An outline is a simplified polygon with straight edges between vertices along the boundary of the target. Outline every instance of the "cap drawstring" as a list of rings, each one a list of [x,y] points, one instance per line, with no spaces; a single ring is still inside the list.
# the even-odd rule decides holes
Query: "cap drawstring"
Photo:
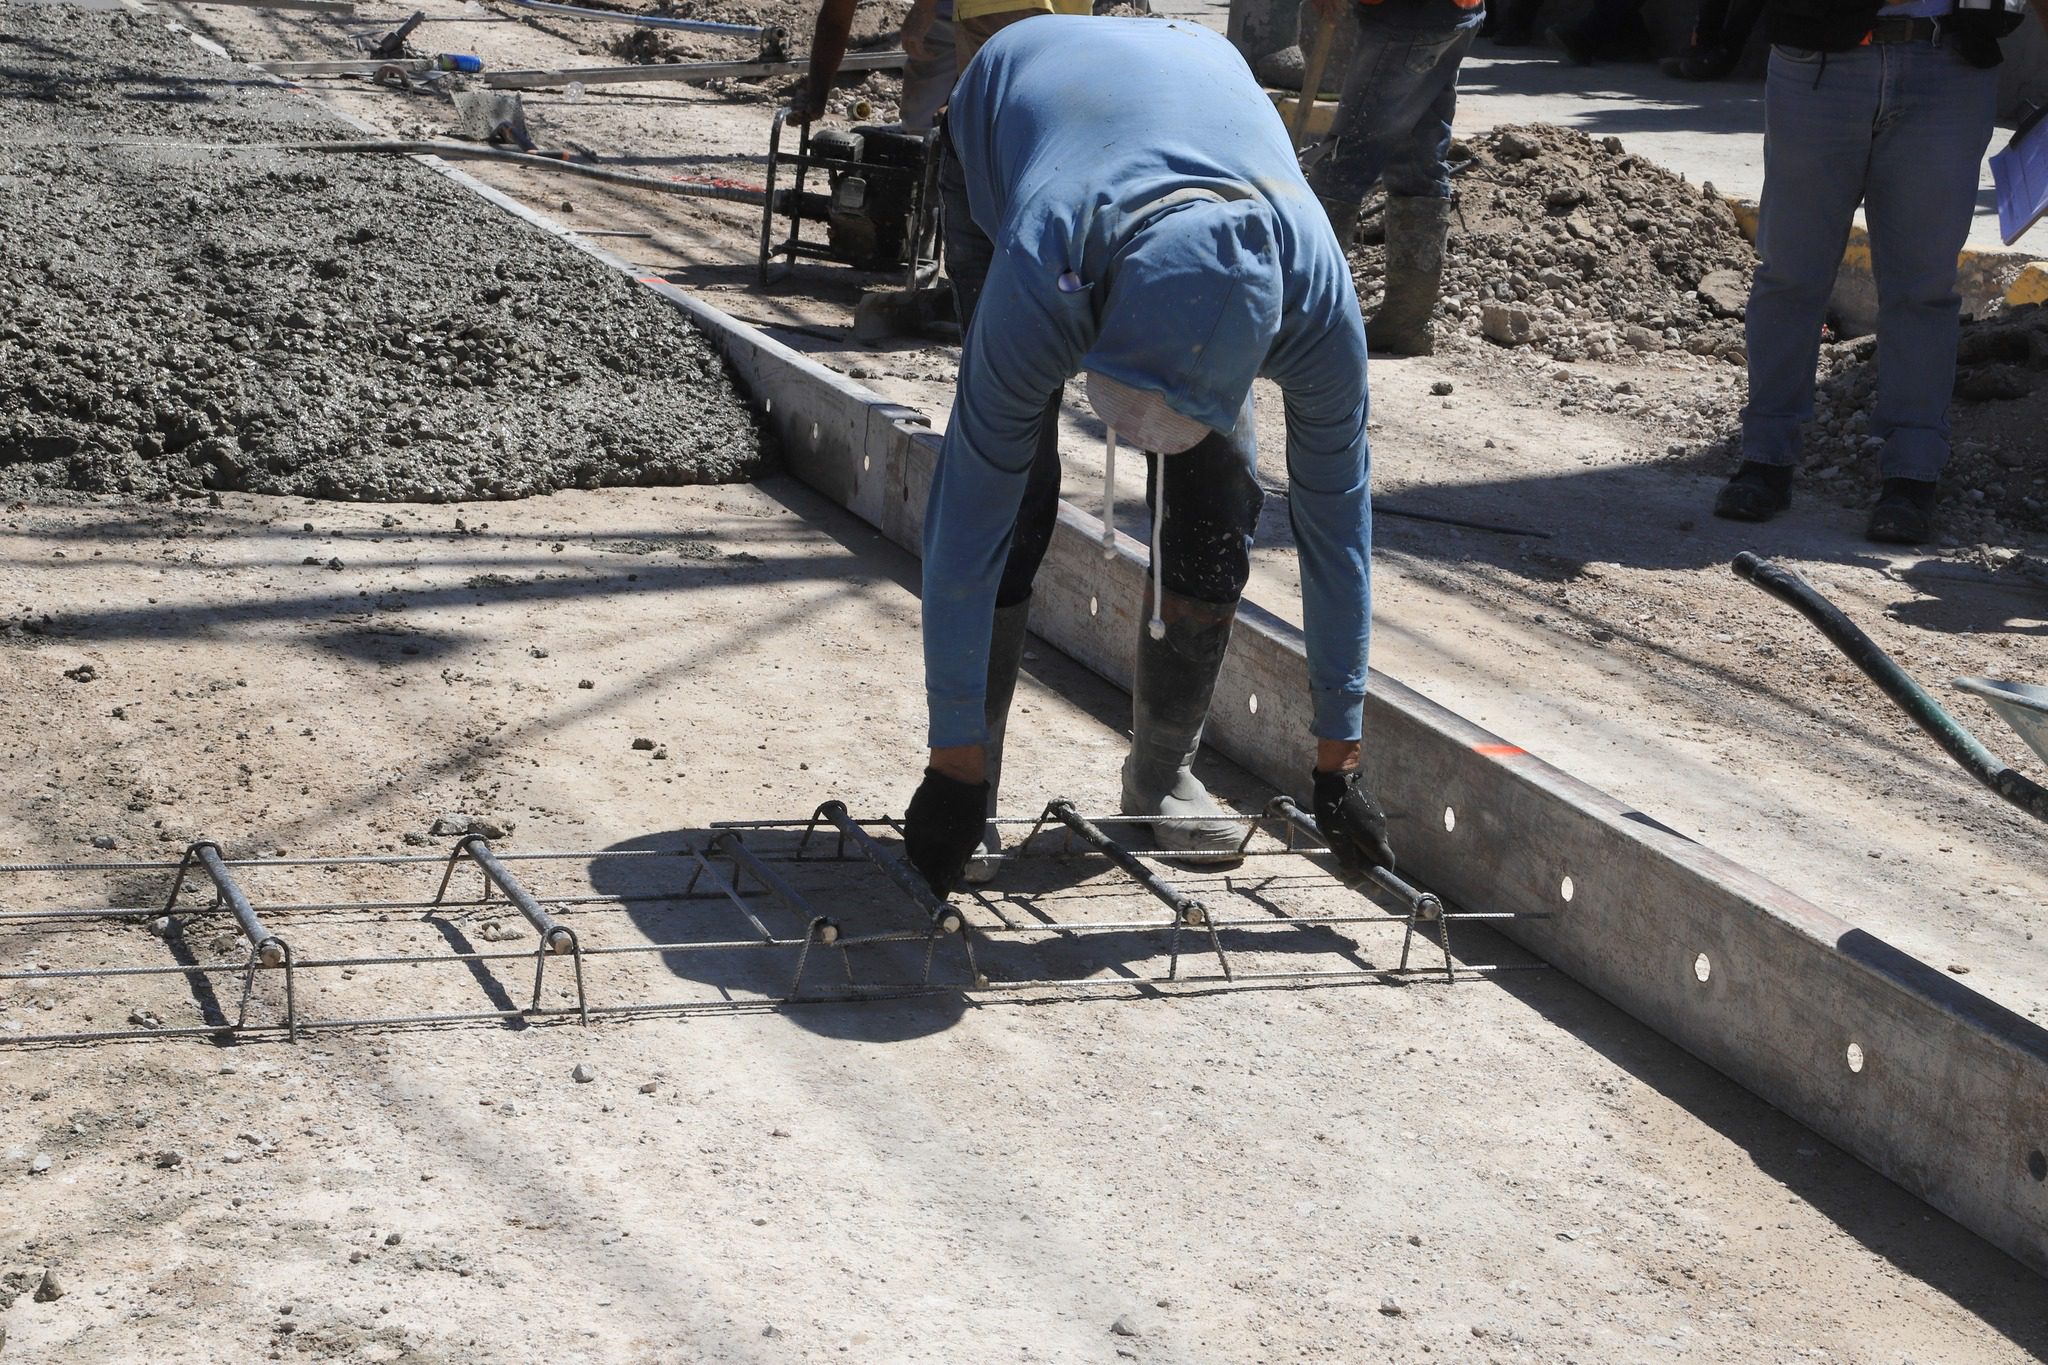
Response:
[[[1153,596],[1152,613],[1147,627],[1152,639],[1159,640],[1165,637],[1165,625],[1161,611],[1163,596],[1162,543],[1165,506],[1165,456],[1153,455],[1157,470],[1150,549]],[[1101,549],[1105,559],[1112,559],[1116,554],[1114,517],[1116,464],[1118,441],[1116,428],[1107,427],[1101,519]]]
[[[1164,639],[1166,631],[1161,611],[1163,588],[1161,547],[1166,496],[1165,483],[1165,456],[1154,456],[1158,463],[1151,548],[1151,565],[1153,577],[1153,608],[1148,627],[1149,636],[1155,641]]]
[[[1112,559],[1115,555],[1114,503],[1115,497],[1116,462],[1118,439],[1116,428],[1110,425],[1107,429],[1102,515],[1101,549],[1104,559]]]

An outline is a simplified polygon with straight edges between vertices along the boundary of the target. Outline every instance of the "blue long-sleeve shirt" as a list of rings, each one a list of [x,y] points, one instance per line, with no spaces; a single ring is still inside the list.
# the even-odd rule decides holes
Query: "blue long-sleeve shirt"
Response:
[[[973,219],[994,243],[994,258],[964,345],[954,405],[930,495],[924,532],[923,615],[930,744],[937,748],[985,742],[984,691],[994,603],[1045,405],[1084,367],[1162,395],[1175,410],[1226,433],[1235,426],[1255,375],[1272,378],[1285,395],[1291,518],[1299,555],[1315,736],[1357,739],[1368,672],[1370,518],[1365,335],[1347,263],[1299,167],[1282,121],[1234,48],[1219,35],[1191,23],[1050,16],[1010,25],[992,37],[956,85],[947,127],[966,174]]]

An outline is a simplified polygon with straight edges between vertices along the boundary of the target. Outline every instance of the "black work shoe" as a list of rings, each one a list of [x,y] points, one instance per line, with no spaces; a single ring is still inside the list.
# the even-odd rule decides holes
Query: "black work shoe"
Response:
[[[1767,521],[1790,505],[1793,471],[1790,465],[1774,465],[1745,460],[1720,492],[1713,510],[1717,517],[1739,521],[1758,522]]]
[[[1716,81],[1724,78],[1731,73],[1740,54],[1717,48],[1693,48],[1678,57],[1666,59],[1660,64],[1665,75],[1689,81]]]
[[[1911,545],[1923,542],[1931,537],[1938,486],[1936,482],[1899,478],[1887,478],[1883,482],[1878,499],[1872,510],[1865,537],[1874,542]]]

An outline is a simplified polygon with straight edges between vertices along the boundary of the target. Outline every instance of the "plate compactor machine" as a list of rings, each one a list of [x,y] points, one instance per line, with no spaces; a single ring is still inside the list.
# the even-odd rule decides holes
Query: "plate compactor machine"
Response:
[[[782,109],[774,116],[769,145],[759,258],[759,280],[763,287],[787,276],[799,259],[829,261],[880,273],[900,273],[901,286],[867,294],[855,310],[855,335],[865,342],[895,334],[920,333],[954,323],[950,290],[939,285],[940,251],[937,135],[888,125],[865,125],[844,129],[802,126],[794,153],[782,145],[790,111]],[[805,224],[824,231],[806,238]],[[778,219],[788,224],[778,241]],[[770,270],[776,260],[784,262],[779,272]]]

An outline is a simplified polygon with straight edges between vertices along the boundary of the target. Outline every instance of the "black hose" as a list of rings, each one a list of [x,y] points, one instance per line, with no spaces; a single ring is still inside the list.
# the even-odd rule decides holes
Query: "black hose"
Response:
[[[2048,790],[2010,767],[1989,751],[1845,614],[1793,572],[1745,551],[1734,558],[1733,572],[1800,612],[1977,781],[2034,818],[2048,822]]]

